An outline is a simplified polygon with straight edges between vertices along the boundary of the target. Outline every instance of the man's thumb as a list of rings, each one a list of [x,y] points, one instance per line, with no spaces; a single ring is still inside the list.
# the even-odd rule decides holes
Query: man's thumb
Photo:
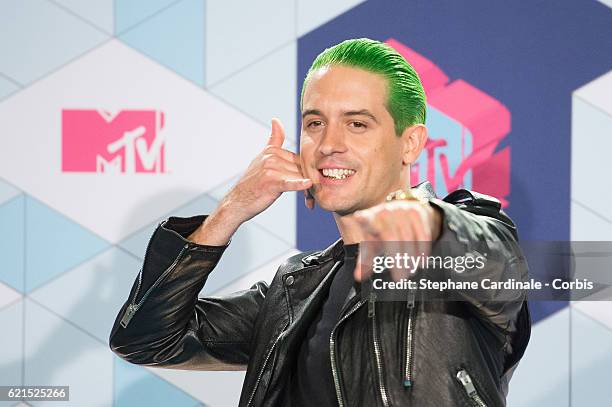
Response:
[[[277,147],[282,147],[285,137],[284,129],[279,119],[273,118],[271,121],[272,128],[271,133],[268,144]]]

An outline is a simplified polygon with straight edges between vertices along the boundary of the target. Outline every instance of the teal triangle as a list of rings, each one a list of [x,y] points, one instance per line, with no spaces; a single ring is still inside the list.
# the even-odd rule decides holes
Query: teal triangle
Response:
[[[204,84],[204,2],[200,0],[185,0],[173,5],[133,28],[118,36],[122,41],[193,82],[201,86]]]
[[[115,24],[115,34],[120,34],[124,31],[132,27],[158,12],[162,11],[166,7],[167,7],[177,0],[115,0],[114,8]]]
[[[71,220],[35,199],[28,197],[26,201],[26,291],[30,291],[39,287],[64,272],[72,268],[108,247],[109,243]]]
[[[21,194],[7,201],[0,205],[0,223],[2,226],[2,233],[0,233],[0,280],[14,289],[22,293],[25,291],[24,282],[24,257],[25,253],[24,236],[24,218],[25,196]]]
[[[153,406],[192,407],[201,404],[198,400],[166,381],[150,372],[141,366],[130,364],[118,358],[115,358],[114,387],[114,407]]]

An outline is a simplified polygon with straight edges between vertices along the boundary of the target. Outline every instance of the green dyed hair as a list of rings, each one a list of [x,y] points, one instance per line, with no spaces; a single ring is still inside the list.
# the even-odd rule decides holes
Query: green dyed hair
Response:
[[[415,124],[424,124],[426,116],[426,100],[425,93],[418,75],[412,66],[395,49],[384,43],[366,38],[346,40],[321,52],[314,60],[304,80],[301,92],[300,107],[303,102],[304,91],[313,72],[325,66],[340,65],[358,68],[381,75],[387,79],[387,98],[386,107],[394,121],[396,135],[401,135],[406,128]]]

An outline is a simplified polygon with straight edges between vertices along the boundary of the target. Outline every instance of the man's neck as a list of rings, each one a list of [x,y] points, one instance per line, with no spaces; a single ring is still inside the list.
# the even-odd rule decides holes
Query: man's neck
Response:
[[[345,244],[361,243],[362,239],[362,232],[354,218],[349,215],[342,216],[334,213],[334,217],[341,237],[344,243]]]

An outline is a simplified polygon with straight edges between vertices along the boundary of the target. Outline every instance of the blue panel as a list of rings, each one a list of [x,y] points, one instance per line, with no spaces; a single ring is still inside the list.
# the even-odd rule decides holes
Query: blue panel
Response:
[[[0,205],[0,222],[3,231],[0,235],[0,257],[2,261],[0,268],[0,280],[14,289],[20,292],[24,292],[24,257],[25,253],[24,236],[24,218],[25,198],[23,194]]]
[[[55,277],[105,249],[109,243],[57,212],[38,201],[28,197],[26,201],[26,242],[27,252],[26,275],[26,290],[30,291],[40,286]]]
[[[159,377],[151,373],[141,366],[133,365],[115,357],[114,407],[153,406],[193,407],[200,402],[186,393]]]
[[[2,30],[0,37],[0,55],[4,55],[0,60],[0,71],[22,84],[27,84],[49,72],[107,39],[108,35],[97,29],[73,15],[48,1],[40,0],[11,0],[3,2],[0,16],[0,26]]]
[[[173,70],[184,77],[200,85],[204,85],[204,0],[184,0],[168,8],[139,25],[121,34],[119,38],[126,43]]]
[[[173,3],[176,3],[176,0],[115,0],[114,6],[115,22],[115,34],[119,34],[128,29],[167,7]]]

